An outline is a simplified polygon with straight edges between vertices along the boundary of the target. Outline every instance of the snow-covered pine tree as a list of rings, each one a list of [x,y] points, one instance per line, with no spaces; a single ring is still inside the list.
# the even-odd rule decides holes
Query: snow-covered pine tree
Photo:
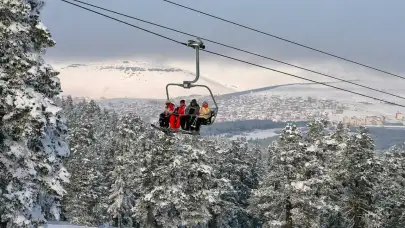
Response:
[[[308,131],[305,138],[306,140],[307,141],[311,143],[314,142],[321,140],[322,140],[325,135],[325,128],[327,125],[327,120],[322,118],[318,118],[311,120],[307,125]]]
[[[108,212],[114,220],[125,227],[133,227],[136,223],[133,218],[132,208],[135,207],[135,200],[139,191],[138,187],[140,175],[140,165],[139,160],[141,157],[142,147],[149,142],[142,143],[138,138],[142,138],[146,130],[145,125],[139,117],[131,114],[127,114],[118,121],[117,134],[115,140],[115,151],[113,167],[114,167],[111,176],[113,183],[110,191],[111,193],[109,197],[110,201]],[[151,145],[147,145],[149,148]]]
[[[330,144],[340,148],[346,148],[347,141],[348,141],[350,137],[349,134],[349,130],[347,125],[345,125],[341,122],[339,122],[336,126],[336,128],[334,132],[330,135],[330,139],[335,141],[334,142],[334,143],[331,142]]]
[[[379,184],[379,174],[381,171],[381,165],[375,154],[373,141],[366,128],[360,127],[355,135],[351,136],[347,143],[347,147],[344,151],[340,175],[340,180],[341,180],[344,192],[341,199],[341,203],[342,213],[347,224],[351,227],[357,227],[361,228],[366,227],[380,227],[382,218],[381,213],[382,210],[376,205],[376,188]]]
[[[70,185],[67,185],[68,195],[63,201],[64,215],[70,222],[92,225],[97,225],[110,222],[111,217],[108,215],[107,210],[109,205],[108,192],[113,182],[111,174],[114,167],[114,158],[116,143],[116,128],[118,120],[118,114],[112,111],[101,110],[97,103],[93,101],[88,102],[84,100],[78,103],[73,103],[72,97],[68,97],[62,100],[64,111],[64,115],[68,120],[69,133],[68,140],[72,150],[72,156],[68,159],[67,166],[72,174]]]
[[[329,137],[326,136],[326,132],[325,128],[327,127],[327,121],[321,118],[319,119],[315,119],[310,121],[307,126],[308,131],[305,137],[306,142],[308,147],[308,150],[312,150],[317,159],[317,162],[319,162],[319,165],[323,167],[323,173],[327,176],[330,171],[331,161],[333,161],[336,154],[329,150]]]
[[[90,225],[99,224],[94,215],[93,210],[99,199],[99,195],[96,189],[99,184],[98,181],[102,173],[99,171],[105,167],[100,167],[100,156],[97,150],[97,143],[101,142],[96,137],[97,126],[99,128],[100,108],[93,104],[83,101],[77,105],[81,111],[76,113],[77,119],[68,120],[69,130],[69,135],[68,140],[72,155],[67,161],[66,167],[71,173],[71,178],[70,182],[66,187],[68,193],[64,199],[63,205],[66,218],[73,223]]]
[[[249,146],[245,137],[231,142],[231,146],[228,148],[223,148],[219,147],[214,151],[211,152],[217,157],[215,167],[218,171],[218,178],[224,178],[230,180],[230,183],[233,189],[230,191],[224,191],[221,195],[221,200],[216,204],[221,210],[211,212],[214,214],[214,218],[210,223],[210,227],[236,228],[241,227],[256,227],[255,220],[247,211],[248,201],[251,195],[251,191],[258,188],[260,178],[262,174],[261,151],[257,146]],[[211,144],[216,145],[215,141],[210,143]]]
[[[111,140],[108,136],[107,130],[113,130],[113,128],[107,129],[105,128],[110,127],[108,113],[102,110],[94,100],[90,100],[87,106],[86,113],[91,122],[94,132],[94,143],[91,145],[88,164],[90,173],[88,194],[92,196],[89,198],[89,204],[91,207],[91,211],[89,211],[94,220],[92,224],[98,225],[106,222],[110,219],[107,217],[108,199],[108,195],[106,194],[111,183],[108,182],[108,173],[111,172],[113,167],[107,167],[106,164],[108,160],[107,156],[112,155],[107,153],[108,148]]]
[[[105,193],[108,192],[114,182],[113,173],[114,168],[115,156],[117,145],[117,127],[119,119],[117,113],[110,111],[104,110],[101,115],[99,122],[99,126],[96,132],[96,136],[99,140],[96,146],[96,152],[97,150],[100,157],[99,171],[101,174],[98,180],[98,184],[96,187],[96,191],[99,199],[96,206],[93,210],[95,217],[100,223],[108,223],[111,219],[107,211],[110,203],[109,195]]]
[[[74,118],[70,116],[74,113],[73,112],[75,105],[73,101],[73,99],[70,95],[66,97],[67,98],[62,97],[61,103],[63,110],[63,116],[68,119],[72,119]]]
[[[327,206],[326,210],[322,214],[322,223],[325,227],[332,228],[338,228],[347,226],[343,217],[343,212],[341,206],[341,200],[344,194],[344,189],[342,183],[344,180],[344,176],[346,171],[343,165],[343,159],[348,142],[350,138],[348,126],[343,124],[344,123],[340,122],[335,126],[337,128],[325,137],[323,146],[326,153],[324,162],[325,166],[327,165],[331,180],[328,190],[328,193],[326,193],[327,199]]]
[[[253,195],[250,201],[250,211],[261,219],[264,227],[284,227],[288,228],[297,227],[319,227],[320,223],[320,210],[322,210],[325,203],[320,191],[321,187],[328,180],[328,175],[323,173],[323,168],[316,155],[317,150],[313,146],[308,147],[299,130],[295,125],[288,124],[283,131],[277,143],[269,146],[269,167],[263,181],[260,185],[259,189],[253,191]]]
[[[205,226],[212,218],[210,210],[213,204],[220,200],[220,191],[229,191],[229,185],[227,180],[216,178],[215,170],[212,165],[213,159],[205,149],[206,145],[196,144],[191,145],[177,138],[169,137],[157,131],[153,131],[149,134],[139,139],[149,147],[144,147],[144,154],[141,158],[142,166],[141,165],[142,176],[139,188],[141,191],[134,210],[136,217],[141,223],[141,227],[172,227],[185,226],[190,227],[201,226]],[[191,136],[183,136],[186,138]]]
[[[45,216],[51,214],[53,218],[59,218],[58,201],[65,192],[61,183],[67,181],[68,175],[62,163],[62,159],[70,154],[67,145],[62,139],[66,128],[59,115],[60,108],[52,101],[60,94],[60,83],[56,73],[50,65],[45,64],[41,56],[46,49],[55,45],[49,32],[40,21],[39,15],[44,2],[40,0],[6,0],[0,2],[0,134],[0,195],[0,222],[10,227],[27,227],[31,225],[39,226],[46,221]]]
[[[317,160],[314,164],[314,169],[320,168],[316,174],[322,181],[316,188],[315,195],[321,199],[323,203],[322,210],[319,210],[321,219],[320,220],[320,225],[331,228],[334,227],[344,227],[344,219],[342,219],[342,212],[339,207],[343,192],[341,175],[344,171],[341,168],[343,156],[343,152],[347,147],[347,142],[349,138],[348,129],[344,124],[338,123],[335,131],[326,135],[325,129],[328,123],[326,120],[321,118],[310,121],[308,125],[308,133],[306,137],[308,149],[315,153]],[[308,164],[306,168],[310,168]]]
[[[405,148],[395,146],[384,153],[382,157],[382,163],[383,171],[381,177],[381,182],[378,186],[378,206],[380,206],[383,211],[383,227],[405,227]]]

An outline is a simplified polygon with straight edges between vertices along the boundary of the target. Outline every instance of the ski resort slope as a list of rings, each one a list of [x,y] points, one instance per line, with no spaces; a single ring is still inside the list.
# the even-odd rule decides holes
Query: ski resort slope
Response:
[[[166,96],[165,86],[169,83],[182,83],[185,79],[190,81],[195,78],[194,74],[179,68],[166,67],[149,64],[145,62],[130,62],[119,61],[115,62],[111,62],[84,64],[70,64],[66,66],[59,66],[61,84],[64,95],[72,95],[78,97],[86,97],[94,99],[105,98],[123,98],[128,97],[137,98],[164,99]],[[209,86],[215,94],[235,92],[235,89],[222,85],[214,80],[201,76],[198,83]],[[171,98],[172,97],[196,94],[206,95],[210,93],[204,88],[194,88],[186,90],[181,87],[173,86],[169,88]]]
[[[318,99],[326,99],[335,100],[346,105],[351,109],[345,111],[342,115],[337,114],[333,115],[340,120],[344,116],[355,116],[359,117],[364,116],[388,116],[388,119],[393,119],[396,112],[405,113],[405,108],[397,106],[373,99],[365,97],[317,84],[297,84],[293,85],[280,86],[275,88],[254,93],[248,94],[245,96],[266,96],[277,95],[291,97],[310,97]],[[398,80],[394,78],[384,78],[378,79],[374,78],[373,80],[355,80],[356,83],[364,85],[400,96],[405,97],[405,80]],[[329,85],[345,89],[351,91],[370,96],[405,106],[405,99],[403,99],[363,88],[342,82],[335,82],[333,83],[328,83]]]
[[[195,62],[184,62],[177,61],[167,62],[164,66],[159,64],[142,61],[135,61],[113,60],[115,61],[92,62],[84,63],[76,62],[51,64],[60,72],[60,77],[63,95],[71,95],[77,97],[86,97],[94,99],[105,98],[130,98],[165,99],[165,86],[169,83],[181,83],[185,80],[193,80],[195,77]],[[307,81],[284,75],[276,72],[236,63],[208,62],[200,62],[200,69],[201,74],[197,84],[207,85],[215,95],[232,93],[269,86],[281,85],[295,83],[310,83]],[[194,88],[187,90],[180,87],[170,87],[170,97],[187,96],[196,94],[201,95],[207,95],[208,91],[204,88]],[[314,80],[327,81],[331,81],[329,79],[319,76],[311,74],[295,68],[282,66],[269,66],[281,71],[299,75],[305,77],[309,77]]]
[[[93,99],[108,98],[166,99],[166,94],[165,88],[168,83],[181,83],[185,80],[194,80],[195,62],[175,61],[167,62],[163,65],[139,60],[110,60],[101,62],[73,63],[52,64],[60,71],[60,77],[63,95],[71,95],[75,97],[85,97]],[[207,85],[215,95],[238,95],[246,94],[249,90],[254,96],[273,95],[282,95],[296,97],[304,97],[325,98],[354,104],[369,103],[381,105],[381,102],[304,80],[275,72],[237,63],[211,62],[205,61],[200,63],[201,75],[197,84]],[[338,64],[334,62],[322,62],[320,63],[296,64],[309,69],[331,75],[335,77],[350,81],[405,97],[405,81],[392,77],[365,70],[361,68]],[[403,104],[405,100],[376,92],[320,75],[292,67],[281,65],[274,66],[261,64],[278,70],[308,79],[326,83],[352,91]],[[209,95],[208,91],[204,88],[184,89],[180,87],[169,87],[170,98],[194,95]],[[389,114],[397,107],[384,104],[378,110],[384,108]]]

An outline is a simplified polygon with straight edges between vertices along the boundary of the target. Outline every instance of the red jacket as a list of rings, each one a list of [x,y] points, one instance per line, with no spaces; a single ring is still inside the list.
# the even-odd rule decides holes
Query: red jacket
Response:
[[[170,104],[166,106],[164,113],[167,115],[171,115],[174,111],[175,107],[174,104]]]
[[[183,106],[178,107],[177,112],[179,115],[180,116],[184,116],[185,114],[185,110],[186,106],[185,105],[181,105]]]

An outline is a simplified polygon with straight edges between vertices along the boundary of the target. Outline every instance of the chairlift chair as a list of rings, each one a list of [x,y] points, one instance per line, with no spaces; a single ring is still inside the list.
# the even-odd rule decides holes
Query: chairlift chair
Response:
[[[203,125],[212,125],[215,121],[218,111],[218,106],[214,96],[211,90],[208,86],[199,84],[195,84],[198,80],[200,75],[199,62],[199,50],[201,49],[205,49],[205,46],[202,41],[198,38],[197,37],[198,41],[190,40],[188,41],[187,46],[191,47],[196,50],[196,77],[191,81],[183,81],[183,83],[182,84],[178,83],[170,83],[166,85],[166,92],[167,100],[170,100],[169,90],[169,86],[177,86],[181,87],[185,89],[189,89],[195,87],[201,87],[205,88],[209,91],[214,107],[210,109],[212,110],[210,112],[210,116],[206,124]]]

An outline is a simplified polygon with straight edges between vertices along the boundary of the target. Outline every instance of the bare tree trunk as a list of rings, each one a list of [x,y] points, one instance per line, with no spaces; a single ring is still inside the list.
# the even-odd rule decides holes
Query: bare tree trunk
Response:
[[[118,217],[114,218],[113,219],[113,225],[114,227],[118,227],[118,219],[119,221]]]
[[[160,226],[159,227],[154,217],[151,209],[149,208],[148,207],[147,223],[147,227],[150,228],[159,228]]]
[[[288,196],[285,202],[287,203],[285,204],[286,214],[285,219],[286,223],[285,228],[293,228],[292,213],[291,215],[292,206],[290,201],[290,197]]]

